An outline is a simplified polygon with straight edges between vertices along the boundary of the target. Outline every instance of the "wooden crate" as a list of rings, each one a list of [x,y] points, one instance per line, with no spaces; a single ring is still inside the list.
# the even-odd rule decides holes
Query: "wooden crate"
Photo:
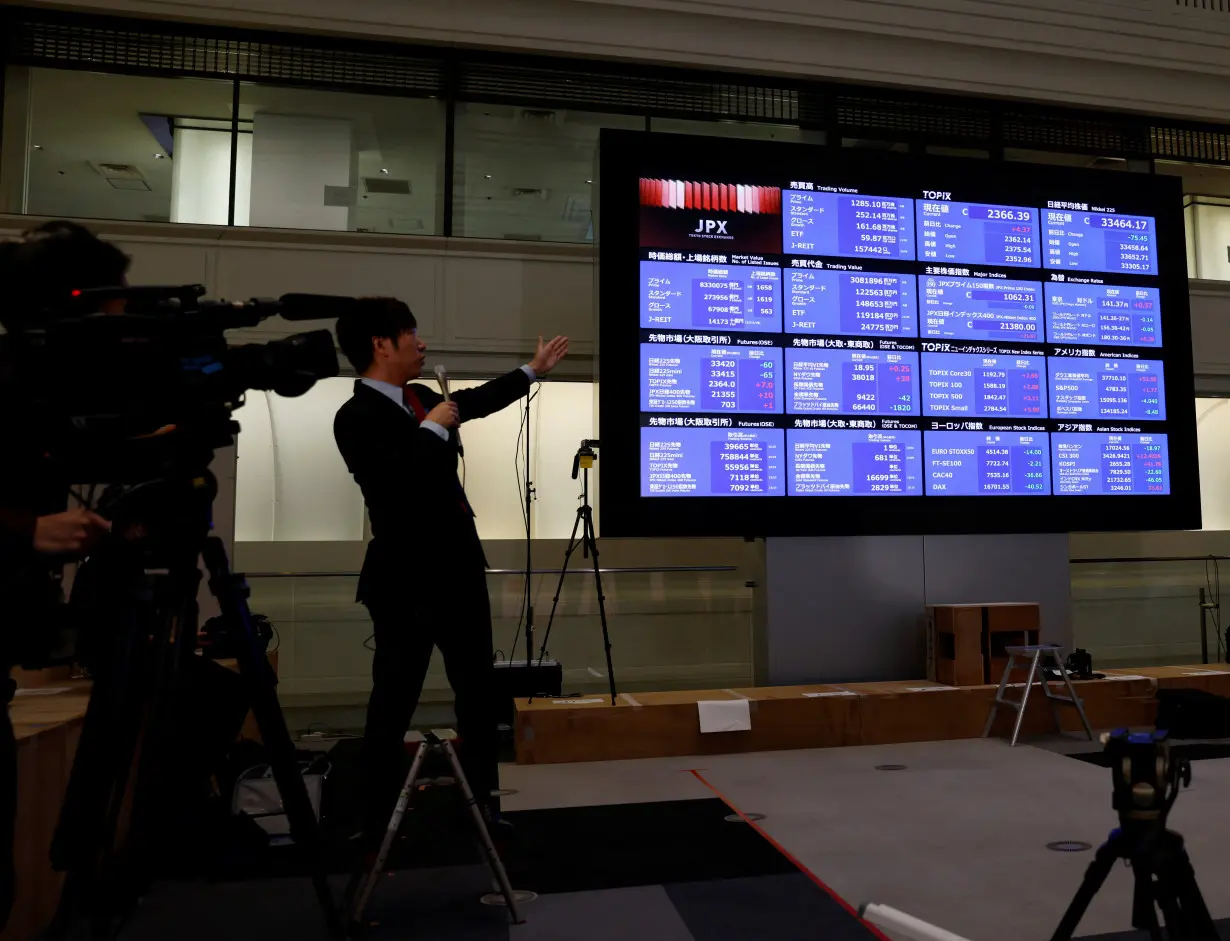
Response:
[[[928,679],[948,685],[965,687],[999,683],[1009,658],[1004,648],[1008,646],[1038,644],[1040,634],[1040,608],[1035,603],[994,603],[990,604],[940,605],[927,608]],[[1024,674],[1012,678],[1023,681]]]
[[[956,687],[981,685],[985,682],[983,658],[981,649],[982,611],[978,606],[931,606],[927,610],[927,622],[928,679],[939,684]]]

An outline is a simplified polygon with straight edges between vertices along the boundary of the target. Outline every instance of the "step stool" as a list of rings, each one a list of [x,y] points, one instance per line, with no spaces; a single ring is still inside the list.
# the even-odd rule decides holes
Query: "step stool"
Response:
[[[1058,730],[1063,732],[1056,705],[1066,705],[1075,707],[1085,731],[1091,741],[1094,737],[1081,701],[1072,684],[1063,662],[1062,648],[1057,645],[1028,645],[1024,646],[1009,646],[1004,649],[1009,657],[983,732],[984,738],[989,736],[999,708],[1006,707],[1016,710],[1017,714],[1010,742],[1013,747],[1017,742],[1030,692],[1033,688],[1036,676],[1049,705]],[[1028,675],[1019,700],[1005,698],[1005,691],[1018,660],[1029,661]],[[1050,666],[1047,660],[1053,660],[1054,668],[1059,674],[1070,695],[1065,696],[1052,693],[1046,679],[1040,675],[1042,666]]]
[[[505,869],[491,837],[458,758],[453,743],[457,736],[452,729],[437,729],[425,733],[410,731],[403,737],[406,747],[416,746],[411,766],[391,816],[379,850],[370,869],[361,876],[355,892],[353,908],[349,914],[356,933],[361,930],[363,914],[401,827],[412,791],[419,782],[417,776],[428,751],[443,752],[453,769],[454,778],[447,783],[460,789],[474,826],[474,831],[496,883],[495,887],[507,906],[513,924],[523,924],[518,907],[518,895],[512,888]],[[447,779],[438,779],[435,783],[440,784]]]

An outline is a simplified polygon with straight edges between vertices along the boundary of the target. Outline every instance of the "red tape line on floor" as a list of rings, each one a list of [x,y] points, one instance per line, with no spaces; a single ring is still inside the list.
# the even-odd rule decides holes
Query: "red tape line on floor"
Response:
[[[690,773],[721,800],[734,813],[753,829],[791,863],[863,925],[873,936],[881,941],[891,941],[877,927],[862,919],[855,908],[839,895],[773,837],[747,815],[702,775],[699,770],[691,769]]]

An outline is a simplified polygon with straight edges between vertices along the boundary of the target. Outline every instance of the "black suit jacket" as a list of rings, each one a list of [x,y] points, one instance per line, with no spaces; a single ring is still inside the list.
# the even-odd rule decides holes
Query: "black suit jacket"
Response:
[[[456,435],[444,441],[433,430],[420,428],[418,420],[383,394],[357,380],[353,397],[340,408],[334,419],[334,437],[345,463],[361,488],[369,514],[372,532],[359,582],[357,601],[371,603],[403,593],[408,579],[424,562],[424,552],[412,550],[416,539],[429,538],[436,551],[432,554],[458,570],[481,570],[486,564],[471,512],[457,476]],[[487,416],[507,406],[528,393],[531,380],[520,368],[476,388],[456,391],[453,395],[463,422]],[[417,383],[412,386],[427,412],[442,401],[442,396]]]

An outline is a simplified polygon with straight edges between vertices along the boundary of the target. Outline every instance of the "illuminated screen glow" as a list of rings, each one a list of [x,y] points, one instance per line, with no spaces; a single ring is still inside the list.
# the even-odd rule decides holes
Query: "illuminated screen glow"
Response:
[[[1180,198],[1173,182],[1154,177],[948,159],[848,154],[827,149],[769,144],[604,132],[600,164],[600,295],[605,528],[617,534],[776,534],[1182,528],[1200,524]]]

